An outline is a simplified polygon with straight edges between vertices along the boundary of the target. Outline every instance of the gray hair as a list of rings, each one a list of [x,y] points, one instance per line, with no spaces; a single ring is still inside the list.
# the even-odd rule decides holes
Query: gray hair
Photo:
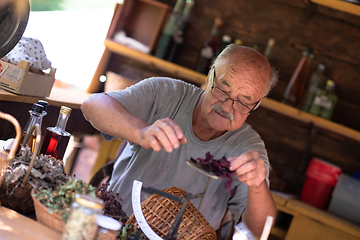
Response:
[[[275,68],[273,68],[267,59],[260,53],[254,49],[248,47],[236,45],[238,44],[229,44],[218,56],[213,63],[211,67],[215,67],[218,62],[223,59],[229,56],[235,52],[241,50],[239,49],[245,48],[253,51],[260,55],[267,63],[270,66],[271,70],[270,76],[266,92],[265,93],[264,97],[266,97],[276,85],[278,81],[278,71],[275,70]]]

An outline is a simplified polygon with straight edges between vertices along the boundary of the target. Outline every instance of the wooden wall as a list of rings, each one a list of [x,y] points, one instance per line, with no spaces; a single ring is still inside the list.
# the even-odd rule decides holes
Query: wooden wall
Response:
[[[240,38],[246,46],[260,45],[259,51],[263,53],[269,38],[274,38],[276,42],[269,59],[271,63],[279,72],[280,76],[279,83],[271,93],[269,97],[279,101],[306,47],[313,47],[314,55],[310,67],[310,73],[314,71],[320,62],[326,66],[326,75],[337,83],[336,91],[339,98],[339,102],[333,117],[333,121],[360,131],[360,17],[322,6],[310,4],[307,0],[228,0],[224,1],[210,0],[195,0],[195,4],[185,32],[185,40],[174,62],[193,69],[202,44],[209,35],[215,17],[221,17],[224,23],[219,34],[229,34],[233,39]],[[313,129],[316,133],[313,138],[311,145],[307,145],[312,127],[261,107],[248,117],[248,122],[257,130],[264,140],[268,150],[272,166],[271,183],[273,189],[299,194],[304,180],[304,172],[311,156],[315,156],[340,166],[345,174],[353,174],[360,169],[360,143],[319,129]],[[151,76],[158,75],[169,76],[165,73],[156,72],[136,62],[123,57],[114,55],[108,70],[117,72],[127,77],[137,80]],[[158,0],[173,7],[177,0]]]

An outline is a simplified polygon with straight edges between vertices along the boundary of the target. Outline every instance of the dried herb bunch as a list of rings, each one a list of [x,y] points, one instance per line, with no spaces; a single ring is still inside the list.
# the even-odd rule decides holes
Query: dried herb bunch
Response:
[[[35,191],[34,197],[42,203],[46,207],[49,209],[49,213],[56,213],[61,215],[63,222],[66,222],[70,212],[72,203],[75,201],[75,196],[77,193],[82,194],[86,194],[95,197],[96,195],[96,188],[83,182],[83,181],[75,177],[69,179],[66,183],[62,183],[53,189],[51,188],[45,188],[41,187]]]
[[[234,196],[237,190],[237,186],[235,186],[231,191],[230,188],[233,182],[233,180],[232,171],[229,170],[230,164],[230,162],[224,157],[220,159],[214,159],[212,154],[209,152],[207,152],[205,158],[199,158],[195,159],[191,157],[190,160],[191,161],[199,166],[204,169],[217,175],[218,176],[227,178],[225,185],[226,190],[229,191],[230,189],[230,194],[232,196]]]
[[[40,186],[44,188],[52,188],[69,180],[64,169],[64,165],[62,161],[49,156],[37,155],[33,167],[31,170],[28,182],[32,187],[36,188]],[[13,161],[9,164],[4,180],[2,187],[7,190],[15,185],[19,185],[22,181],[28,169],[32,155],[31,148],[27,146],[21,146],[20,153],[16,155]]]
[[[104,212],[103,214],[121,222],[123,226],[125,225],[128,219],[128,218],[122,208],[121,201],[124,201],[123,200],[119,195],[119,193],[113,193],[113,191],[106,191],[109,184],[109,183],[106,184],[104,183],[99,186],[97,196],[104,201]]]

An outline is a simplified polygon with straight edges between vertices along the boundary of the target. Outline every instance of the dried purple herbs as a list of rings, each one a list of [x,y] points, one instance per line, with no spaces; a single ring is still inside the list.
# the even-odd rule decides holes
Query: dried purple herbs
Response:
[[[232,171],[229,170],[230,164],[230,162],[224,157],[220,159],[214,159],[212,154],[209,152],[207,152],[205,158],[199,158],[195,159],[191,157],[190,160],[191,161],[205,170],[215,174],[217,176],[227,178],[227,180],[225,184],[225,188],[228,192],[229,191],[233,181]],[[237,189],[236,185],[230,192],[232,198],[235,194]]]

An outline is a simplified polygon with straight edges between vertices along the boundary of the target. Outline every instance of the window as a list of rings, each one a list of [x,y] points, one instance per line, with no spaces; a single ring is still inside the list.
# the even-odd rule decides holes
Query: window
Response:
[[[50,0],[31,0],[31,10],[28,23],[23,36],[39,39],[43,46],[48,59],[52,62],[52,67],[57,68],[55,78],[80,88],[86,90],[91,81],[93,75],[99,62],[104,49],[103,43],[110,24],[116,2],[123,2],[112,0]]]

